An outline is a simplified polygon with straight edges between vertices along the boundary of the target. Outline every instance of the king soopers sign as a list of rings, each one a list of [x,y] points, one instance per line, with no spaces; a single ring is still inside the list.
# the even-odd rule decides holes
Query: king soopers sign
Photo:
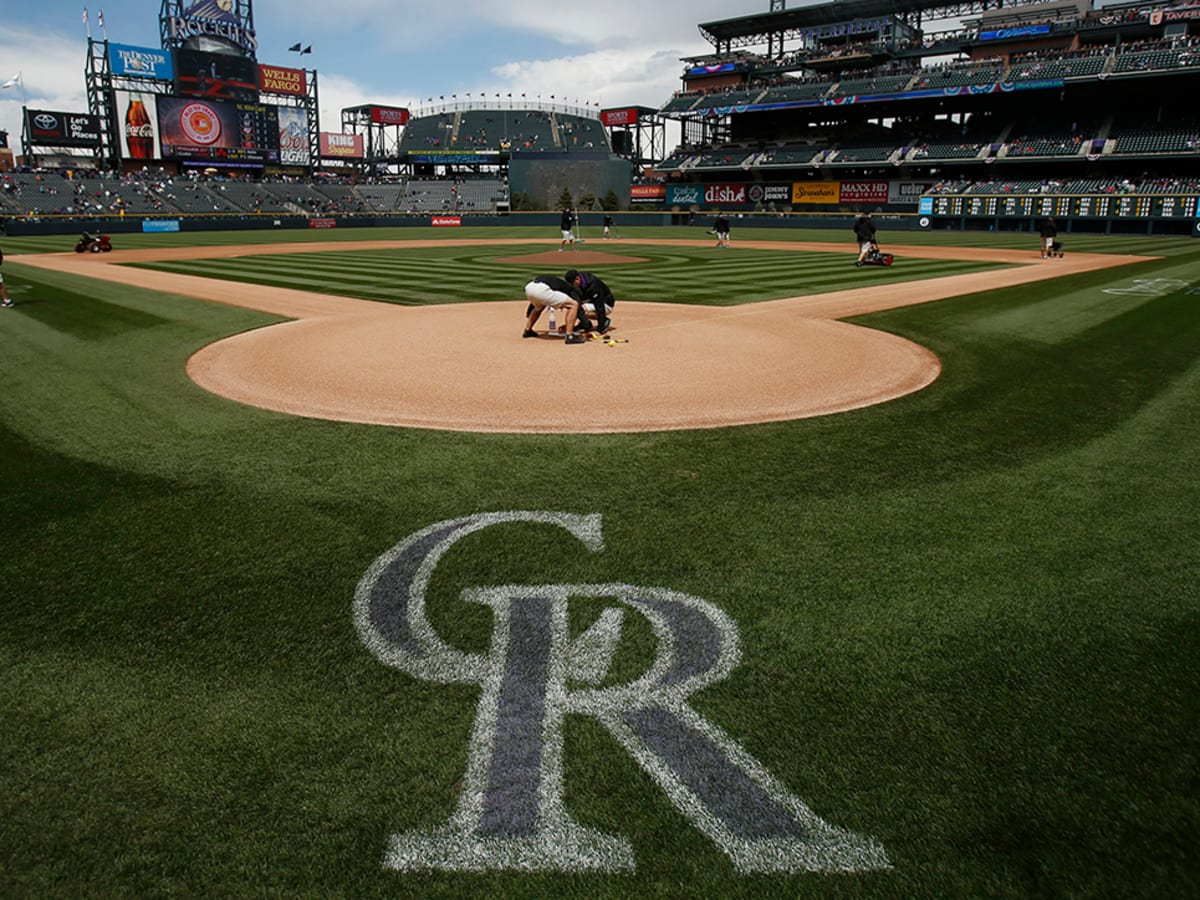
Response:
[[[467,535],[504,523],[535,523],[567,531],[593,552],[603,549],[600,515],[521,511],[480,514],[436,523],[402,540],[374,561],[358,585],[354,606],[355,625],[364,644],[382,663],[429,683],[476,685],[480,692],[458,807],[442,826],[392,835],[385,866],[399,870],[631,871],[635,865],[629,840],[575,822],[564,804],[563,721],[571,714],[598,720],[684,816],[743,872],[856,872],[890,867],[884,848],[872,839],[824,822],[736,741],[689,705],[692,694],[729,676],[740,660],[738,630],[729,616],[708,601],[673,590],[620,583],[479,586],[463,590],[462,601],[492,607],[494,627],[489,650],[482,653],[463,651],[443,641],[426,615],[426,589],[442,556]],[[604,684],[630,617],[641,617],[657,639],[657,651],[644,673],[625,684]],[[608,600],[603,613],[582,634],[570,637],[568,613],[572,600]]]

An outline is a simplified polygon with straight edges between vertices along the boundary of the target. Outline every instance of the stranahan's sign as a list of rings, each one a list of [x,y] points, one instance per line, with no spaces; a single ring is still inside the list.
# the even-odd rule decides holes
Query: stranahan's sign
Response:
[[[203,37],[214,38],[240,49],[253,56],[257,49],[256,34],[251,26],[250,0],[240,0],[237,7],[246,9],[245,21],[235,10],[235,0],[195,0],[178,15],[163,16],[171,40],[181,45]]]

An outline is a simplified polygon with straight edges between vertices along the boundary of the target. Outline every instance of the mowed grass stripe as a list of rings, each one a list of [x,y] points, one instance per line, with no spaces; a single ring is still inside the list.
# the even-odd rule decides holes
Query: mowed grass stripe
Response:
[[[561,264],[496,262],[512,257],[512,247],[432,248],[253,256],[224,260],[181,260],[142,264],[153,269],[267,285],[317,291],[409,305],[429,303],[468,302],[511,299],[529,278],[537,274],[562,274],[569,266],[590,269],[606,280],[618,298],[725,305],[967,273],[996,267],[975,261],[908,259],[893,267],[853,267],[853,255],[843,251],[828,253],[785,250],[718,251],[713,248],[664,248],[648,245],[623,245],[622,254],[647,260],[643,263],[587,265],[568,252],[561,255]]]

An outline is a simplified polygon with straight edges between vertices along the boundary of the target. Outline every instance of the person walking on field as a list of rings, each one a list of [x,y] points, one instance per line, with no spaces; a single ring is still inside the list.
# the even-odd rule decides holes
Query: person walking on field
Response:
[[[1041,240],[1042,245],[1041,258],[1046,259],[1050,258],[1053,254],[1058,231],[1057,226],[1053,217],[1048,217],[1041,223],[1040,230]]]
[[[730,248],[730,223],[727,216],[717,210],[713,225],[713,230],[717,238],[716,248]]]
[[[855,263],[856,267],[861,267],[869,252],[876,243],[876,228],[869,213],[860,213],[856,219],[853,229],[859,248],[859,254]]]
[[[572,250],[575,250],[575,235],[573,230],[576,219],[575,215],[570,207],[566,207],[562,212],[560,219],[561,238],[559,252],[563,251],[569,243]]]

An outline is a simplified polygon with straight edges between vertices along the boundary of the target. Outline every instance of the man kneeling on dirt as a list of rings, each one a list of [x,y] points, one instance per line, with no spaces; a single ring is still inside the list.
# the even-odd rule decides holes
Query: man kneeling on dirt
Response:
[[[541,274],[525,285],[525,292],[529,305],[527,309],[527,319],[523,338],[538,337],[534,327],[544,308],[548,307],[558,311],[561,317],[558,323],[558,331],[565,335],[567,343],[582,343],[586,338],[574,334],[581,296],[579,289],[558,276]]]
[[[612,325],[609,316],[616,301],[610,288],[598,277],[591,273],[570,269],[565,274],[564,279],[578,289],[581,295],[579,322],[586,330],[592,330],[588,314],[593,314],[596,319],[595,330],[602,334],[606,333]]]

